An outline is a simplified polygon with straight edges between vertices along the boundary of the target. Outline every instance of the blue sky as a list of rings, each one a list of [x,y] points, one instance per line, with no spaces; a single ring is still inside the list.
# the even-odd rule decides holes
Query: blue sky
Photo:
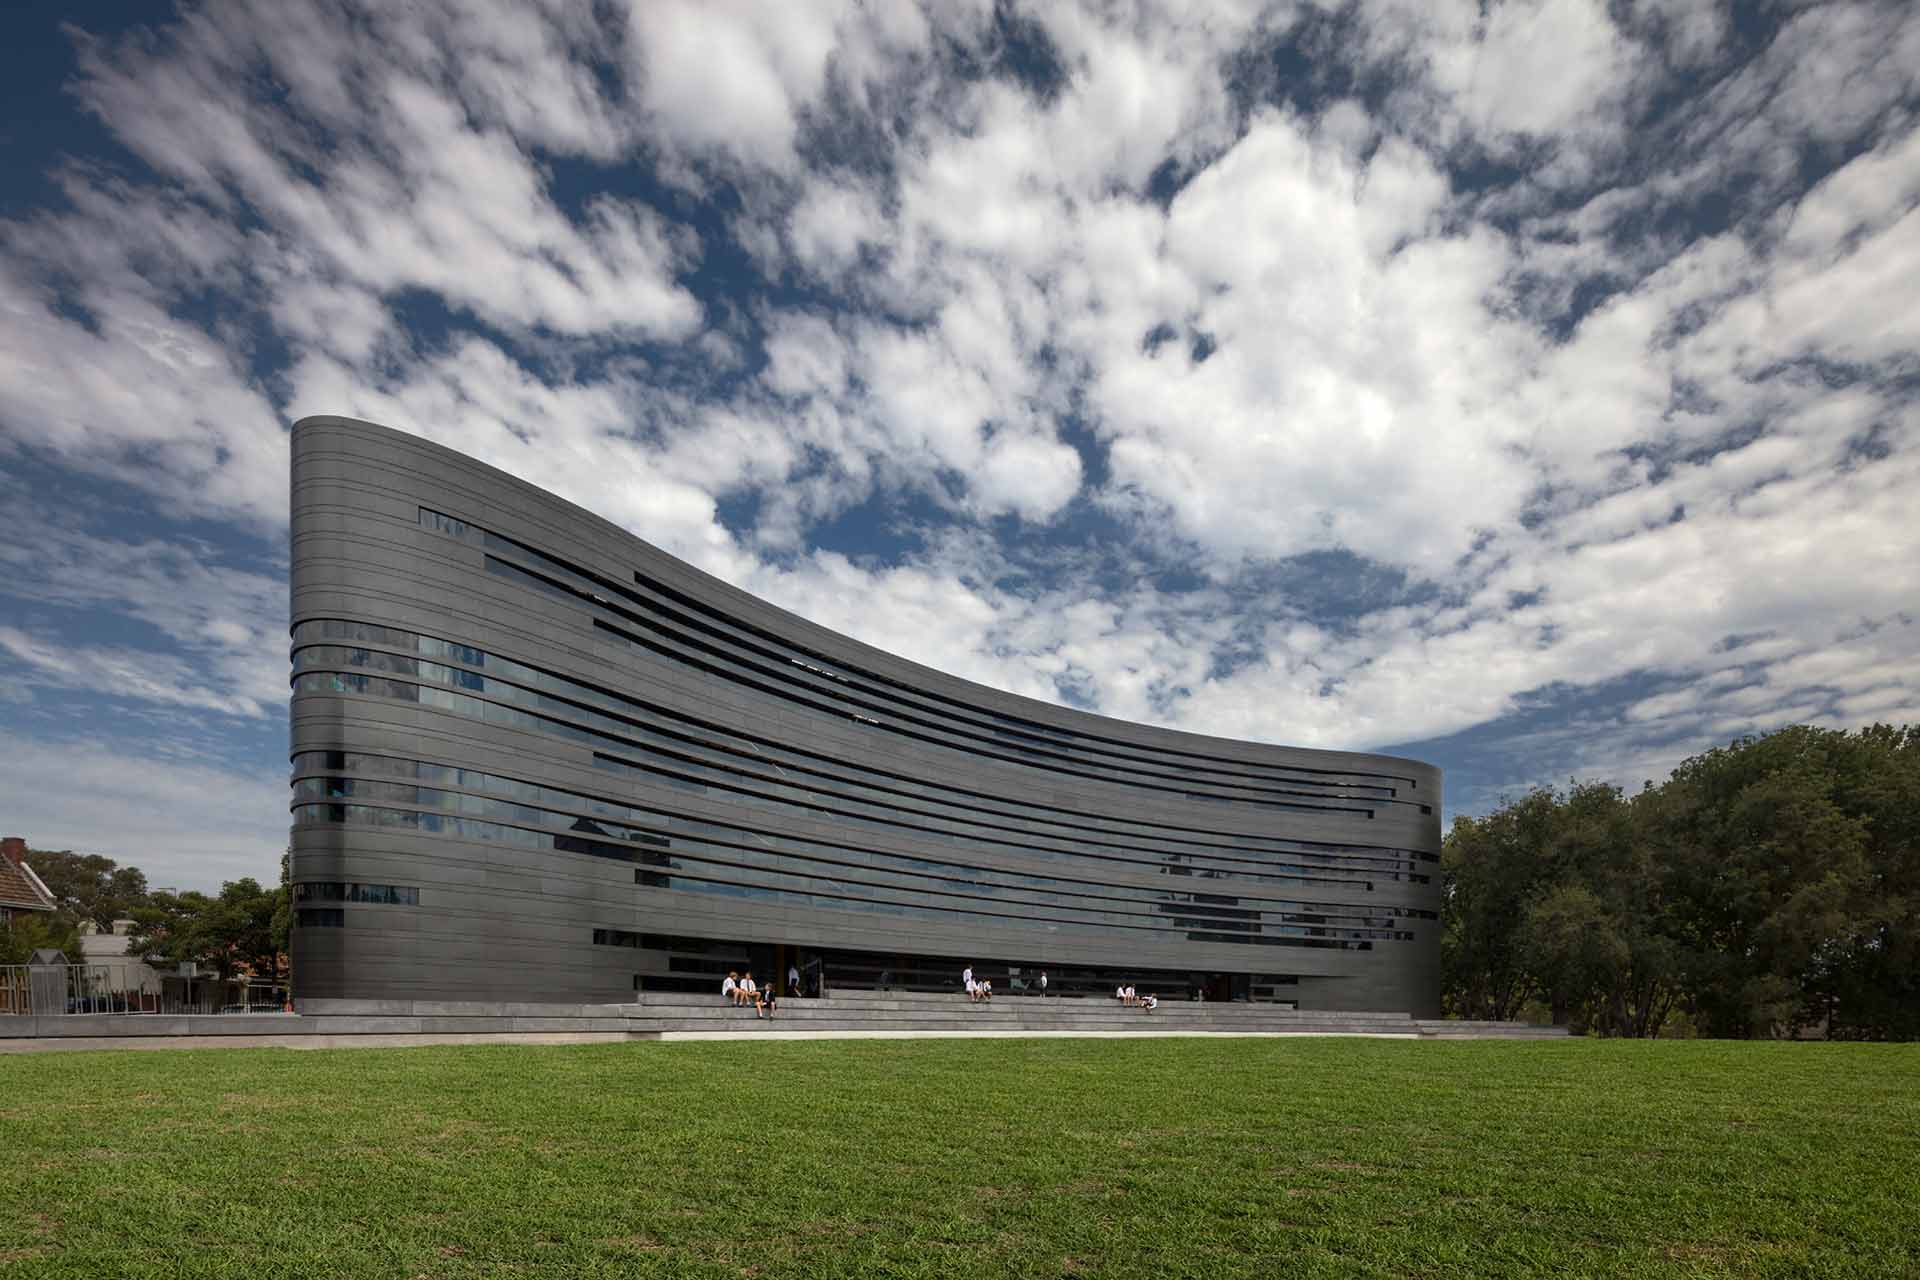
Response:
[[[1920,721],[1920,210],[1920,11],[1910,4],[1464,3],[1130,5],[854,4],[360,5],[275,0],[178,9],[28,6],[0,57],[0,605],[0,824],[42,846],[100,850],[183,887],[274,871],[286,828],[286,424],[305,413],[349,413],[422,434],[511,470],[760,595],[894,652],[1029,696],[1229,737],[1415,754],[1447,769],[1450,812],[1478,812],[1526,786],[1581,776],[1636,785],[1709,745],[1790,722]]]

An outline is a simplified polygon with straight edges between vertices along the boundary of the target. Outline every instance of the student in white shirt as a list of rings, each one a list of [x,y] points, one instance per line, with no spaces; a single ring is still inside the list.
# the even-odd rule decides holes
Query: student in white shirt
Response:
[[[992,998],[992,990],[990,980],[983,979],[977,985],[978,993],[980,999],[990,1002]]]
[[[737,992],[738,1002],[743,1005],[751,1005],[756,1002],[758,991],[750,970],[741,978]]]
[[[1149,1014],[1157,1007],[1157,995],[1150,993],[1139,1002]]]
[[[722,995],[731,1003],[738,1004],[738,981],[736,972],[730,971],[726,976],[722,984]]]
[[[1127,1001],[1127,988],[1123,985],[1117,987],[1115,993],[1116,1000],[1124,1005]]]

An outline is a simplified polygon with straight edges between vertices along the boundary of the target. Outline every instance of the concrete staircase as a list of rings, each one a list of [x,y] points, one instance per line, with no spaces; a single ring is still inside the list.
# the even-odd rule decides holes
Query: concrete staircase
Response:
[[[827,998],[780,1000],[777,1017],[763,1020],[750,1008],[736,1008],[718,996],[647,993],[640,1004],[623,1006],[631,1034],[672,1036],[782,1035],[1083,1035],[1300,1034],[1389,1036],[1407,1038],[1500,1038],[1531,1039],[1565,1037],[1566,1029],[1513,1023],[1415,1020],[1402,1013],[1296,1011],[1265,1004],[1164,1001],[1152,1013],[1102,998],[1044,998],[1001,996],[990,1002],[972,1003],[963,994],[835,990]]]
[[[1272,1005],[1167,1001],[1152,1013],[1102,998],[1001,997],[990,1003],[972,1004],[960,993],[917,993],[844,990],[826,999],[782,1001],[775,1020],[757,1019],[752,1008],[735,1008],[715,995],[644,994],[642,1003],[593,1005],[502,1002],[306,999],[298,1014],[171,1015],[107,1014],[0,1017],[0,1054],[45,1049],[232,1047],[328,1048],[493,1043],[598,1043],[669,1038],[959,1036],[1358,1035],[1421,1039],[1540,1039],[1566,1036],[1564,1028],[1493,1022],[1424,1021],[1393,1013],[1295,1012]]]

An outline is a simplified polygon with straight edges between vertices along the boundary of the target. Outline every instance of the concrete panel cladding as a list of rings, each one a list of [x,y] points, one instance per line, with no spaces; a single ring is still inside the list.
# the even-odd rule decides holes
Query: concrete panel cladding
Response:
[[[1413,760],[1238,742],[1116,721],[1001,693],[881,652],[740,592],[553,495],[451,450],[365,422],[321,416],[295,424],[292,455],[292,820],[296,978],[301,998],[604,1002],[652,988],[711,990],[736,955],[820,964],[844,984],[976,964],[983,973],[1052,972],[1055,988],[1121,973],[1308,1008],[1438,1013],[1439,771]]]

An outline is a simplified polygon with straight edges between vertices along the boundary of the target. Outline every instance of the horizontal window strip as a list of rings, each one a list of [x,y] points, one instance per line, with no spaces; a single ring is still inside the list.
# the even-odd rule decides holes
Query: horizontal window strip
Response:
[[[642,852],[635,847],[568,834],[547,832],[435,812],[400,810],[367,805],[331,802],[296,804],[292,809],[295,826],[336,825],[346,824],[409,829],[492,842],[503,842],[541,851],[568,852],[628,863],[639,861]]]
[[[1153,767],[1182,769],[1180,773],[1150,774],[1177,783],[1255,787],[1276,782],[1357,789],[1390,801],[1396,784],[1417,785],[1411,777],[1382,774],[1372,783],[1363,772],[1218,759],[1174,748],[1148,748],[1061,729],[987,710],[886,677],[852,668],[741,621],[636,572],[633,581],[644,593],[539,549],[423,506],[418,512],[422,525],[490,550],[514,552],[540,565],[543,572],[502,559],[503,570],[550,594],[612,613],[685,645],[764,672],[769,669],[673,629],[696,630],[759,658],[807,671],[825,680],[888,702],[862,704],[868,712],[901,716],[973,739],[979,735],[952,727],[961,723],[1000,739],[1030,744],[1024,750],[1072,761],[1094,755],[1130,772]],[[615,604],[604,593],[611,593],[638,607],[642,613]],[[668,603],[676,603],[718,623],[691,617]],[[882,688],[861,688],[854,681],[870,681]],[[929,714],[940,718],[931,722],[918,717]],[[1177,757],[1185,766],[1160,757]]]
[[[799,770],[824,779],[968,811],[962,820],[977,823],[976,813],[1069,828],[1075,840],[1091,832],[1109,839],[1121,833],[1203,849],[1223,847],[1194,836],[1211,834],[1243,846],[1249,842],[1314,857],[1337,856],[1348,866],[1368,857],[1390,870],[1399,859],[1437,860],[1431,853],[1378,846],[1308,841],[1129,821],[1130,833],[1091,825],[1097,818],[1033,802],[1010,814],[980,801],[1008,802],[934,782],[883,772],[834,757],[825,757],[715,726],[663,708],[610,693],[454,642],[371,625],[320,619],[295,628],[297,643],[320,637],[360,639],[500,672],[504,687],[553,689],[557,703],[528,688],[543,709],[575,714],[574,707],[590,713],[580,718],[611,727],[626,740],[641,739],[652,749],[716,752],[785,771]],[[456,672],[436,666],[427,672],[439,683],[475,691],[486,689],[491,678],[475,672]],[[420,673],[417,667],[386,664],[384,655],[362,650],[362,656],[327,664]],[[293,653],[296,670],[320,663],[321,653],[343,654],[328,647],[304,644]],[[618,719],[606,722],[590,711],[589,703],[616,711]],[[863,776],[849,779],[815,761],[858,772]],[[930,792],[968,799],[941,800]],[[1072,814],[1074,822],[1053,814]]]
[[[1139,768],[1099,767],[1070,761],[1061,765],[1050,761],[1065,758],[1027,748],[1007,755],[1008,748],[986,735],[961,732],[949,725],[904,715],[900,711],[827,691],[816,691],[813,697],[802,696],[775,671],[742,666],[725,654],[706,659],[689,656],[666,644],[596,618],[594,626],[634,647],[778,699],[806,706],[827,716],[847,719],[898,734],[939,749],[958,752],[970,758],[989,759],[1016,766],[1138,788],[1282,810],[1372,813],[1360,805],[1337,805],[1334,800],[1356,800],[1378,804],[1400,803],[1391,795],[1372,796],[1299,791],[1246,783],[1228,784],[1209,779],[1196,779]],[[1233,792],[1193,792],[1195,785],[1236,786]],[[839,701],[859,710],[822,704],[819,696]],[[1292,800],[1267,799],[1279,795],[1298,797]],[[744,670],[755,671],[762,679],[743,675]]]
[[[982,875],[997,876],[1011,884],[1073,894],[1106,887],[1130,894],[1156,891],[1081,877],[1038,874],[976,863],[945,861],[794,836],[781,831],[697,818],[661,809],[634,807],[586,795],[473,770],[398,758],[339,752],[308,752],[296,757],[296,769],[349,769],[364,773],[382,773],[427,784],[426,791],[442,795],[493,794],[534,809],[561,805],[540,822],[575,822],[592,817],[603,836],[621,823],[638,823],[660,832],[704,837],[744,847],[780,841],[783,848],[845,864],[867,863],[972,879]],[[1254,889],[1238,893],[1271,908],[1394,914],[1410,918],[1437,918],[1436,913],[1419,908],[1271,898]],[[364,789],[384,785],[380,779],[303,777],[296,781],[296,799],[308,799],[324,787],[329,797],[342,799],[371,794],[390,798],[401,793]],[[1233,895],[1193,892],[1192,901],[1232,902]],[[1284,877],[1261,877],[1276,883],[1290,882]],[[1142,864],[1140,874],[1154,869]]]
[[[355,903],[412,906],[419,906],[418,887],[405,886],[335,882],[302,881],[293,884],[293,896],[296,903],[313,901],[351,902]]]
[[[713,793],[758,807],[794,808],[809,816],[890,834],[902,831],[913,838],[949,844],[988,847],[1012,856],[1064,854],[1138,861],[1138,855],[1149,855],[1159,864],[1173,861],[1163,848],[1090,839],[1086,836],[1026,830],[1001,824],[974,823],[856,799],[837,792],[819,792],[779,783],[754,775],[739,775],[682,763],[644,764],[596,753],[596,763],[630,776],[657,781],[696,792]],[[1184,855],[1193,867],[1204,866],[1203,856],[1217,863],[1246,863],[1274,875],[1290,873],[1295,879],[1355,884],[1352,877],[1365,875],[1381,881],[1425,882],[1429,877],[1412,872],[1410,862],[1391,869],[1331,855],[1312,865],[1277,861],[1270,857],[1234,857],[1236,851],[1224,851],[1202,855]],[[1077,842],[1069,848],[1031,843],[1035,838]]]
[[[957,894],[928,894],[943,899],[939,908],[858,892],[869,887],[854,881],[822,881],[796,873],[762,872],[794,881],[796,887],[786,888],[690,873],[675,873],[672,890],[761,899],[793,906],[813,905],[905,915],[936,920],[956,914],[984,916],[1033,924],[1051,931],[1070,929],[1096,935],[1115,928],[1158,933],[1188,933],[1193,928],[1221,931],[1225,927],[1220,920],[1137,923],[1145,917],[1117,912],[1084,912],[1076,917],[1056,917],[967,905],[969,899]],[[357,825],[411,829],[452,838],[527,844],[519,837],[545,834],[481,820],[355,804],[297,805],[297,825]],[[1325,938],[1298,926],[1260,926],[1260,932],[1217,932],[1207,940],[1273,945],[1322,946],[1366,950],[1376,938],[1399,940],[1412,936],[1377,930],[1321,930]]]
[[[394,678],[346,672],[307,672],[295,676],[295,692],[348,692],[412,702],[502,726],[552,734],[591,745],[606,738],[579,727],[476,696]],[[1360,884],[1370,868],[1351,869],[1343,878],[1338,862],[1329,854],[1334,865],[1303,868],[1275,861],[1272,856],[1249,856],[1262,851],[1241,850],[1242,858],[1229,851],[1206,854],[1215,863],[1240,863],[1261,868],[1290,867],[1295,879]],[[1011,842],[1002,838],[996,841],[1020,857],[1035,853],[1045,856],[1096,857],[1130,861],[1121,853],[1089,850],[1086,840],[1071,850],[1024,842]],[[916,838],[958,840],[952,832],[929,833],[923,828],[913,827]],[[1197,868],[1204,866],[1199,855],[1181,854],[1182,861]],[[816,817],[833,817],[816,806],[805,806]],[[1401,879],[1393,873],[1374,873],[1374,879]],[[789,802],[768,798],[760,803],[780,806]],[[1126,846],[1102,845],[1097,849],[1120,849]]]
[[[630,839],[673,849],[674,855],[641,857],[652,867],[679,867],[678,855],[699,856],[702,861],[785,869],[783,858],[831,865],[836,875],[882,876],[898,887],[958,885],[968,892],[988,891],[1018,901],[1044,904],[1153,903],[1157,911],[1311,924],[1342,923],[1389,928],[1397,918],[1433,918],[1434,913],[1405,908],[1198,893],[1024,875],[1016,872],[864,851],[667,815],[628,811],[627,816],[654,822],[658,832],[638,831],[609,821],[437,788],[355,778],[304,778],[296,786],[296,800],[339,799],[360,802],[427,806],[482,818],[545,827],[563,827],[599,838]]]

